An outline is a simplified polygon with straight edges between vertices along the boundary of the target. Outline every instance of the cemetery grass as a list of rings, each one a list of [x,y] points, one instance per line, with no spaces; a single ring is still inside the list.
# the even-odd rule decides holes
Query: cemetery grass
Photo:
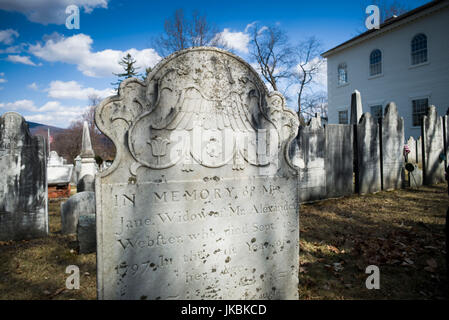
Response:
[[[61,235],[60,201],[49,201],[49,234],[48,238],[35,239],[27,241],[18,241],[0,242],[0,300],[43,299],[47,300],[88,299],[96,299],[96,258],[95,253],[84,255],[77,255],[76,235]],[[80,290],[66,290],[66,278],[70,275],[65,273],[66,267],[70,265],[75,265],[79,267],[80,273]]]
[[[301,206],[300,221],[300,256],[299,295],[300,299],[448,299],[449,283],[446,274],[445,249],[445,216],[449,204],[446,183],[417,189],[398,190],[360,196],[355,195],[339,199],[331,199]],[[368,276],[365,272],[367,265],[377,265],[380,270],[380,290],[367,290],[365,283]]]
[[[354,196],[302,205],[300,217],[301,233],[300,250],[299,299],[448,299],[448,291],[444,257],[445,251],[444,224],[448,200],[445,184],[429,187],[422,187],[418,190],[400,190],[360,196]],[[77,255],[75,237],[61,234],[60,201],[51,201],[49,205],[50,235],[46,238],[23,241],[0,242],[0,299],[96,299],[96,254]],[[368,290],[365,286],[365,267],[372,264],[380,266],[380,290]],[[69,265],[77,265],[80,269],[80,290],[65,290],[65,268]]]

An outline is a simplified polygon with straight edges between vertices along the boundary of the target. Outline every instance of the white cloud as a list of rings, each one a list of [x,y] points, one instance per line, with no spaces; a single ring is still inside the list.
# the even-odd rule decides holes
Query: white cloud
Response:
[[[16,111],[20,110],[25,111],[33,111],[33,112],[38,110],[39,109],[35,106],[33,101],[25,99],[21,100],[18,100],[14,102],[4,103],[0,103],[0,109],[5,109],[5,113],[7,111]]]
[[[7,80],[3,78],[0,78],[0,83],[4,83],[8,81]]]
[[[7,55],[9,56],[5,59],[8,61],[10,61],[16,63],[20,63],[33,66],[38,66],[38,65],[31,61],[29,56],[11,55]]]
[[[65,12],[68,5],[76,5],[84,10],[85,13],[91,13],[96,8],[107,8],[108,2],[110,0],[0,0],[0,10],[13,11],[23,13],[30,21],[40,23],[46,25],[51,23],[56,24],[64,24],[68,15]]]
[[[29,83],[28,88],[36,91],[38,90],[38,87],[36,83],[34,82],[30,84]]]
[[[18,37],[19,35],[19,33],[15,30],[11,29],[8,29],[4,30],[0,30],[0,43],[2,43],[8,45],[14,42],[14,37]]]
[[[233,32],[226,28],[219,34],[221,45],[228,49],[235,50],[239,51],[243,53],[249,53],[248,45],[250,41],[250,37],[247,31],[247,27],[244,32]]]
[[[62,127],[67,127],[71,121],[78,119],[89,107],[87,106],[82,107],[78,106],[67,106],[63,105],[58,101],[50,101],[39,107],[35,105],[33,101],[25,99],[12,102],[4,103],[0,103],[0,109],[1,113],[9,111],[15,111],[28,114],[24,116],[26,120]]]
[[[62,81],[52,81],[49,88],[47,89],[49,97],[57,99],[73,99],[86,100],[91,95],[98,95],[101,99],[115,94],[115,90],[111,89],[98,90],[90,87],[88,88],[83,88],[80,84],[75,81],[70,81],[66,82]]]
[[[47,61],[55,62],[57,61],[77,65],[78,70],[82,72],[84,75],[93,77],[110,76],[114,73],[119,73],[123,71],[121,66],[118,63],[123,56],[130,53],[137,62],[136,66],[141,68],[137,71],[144,72],[145,68],[154,66],[161,58],[154,49],[148,49],[138,50],[133,48],[126,51],[108,49],[101,51],[93,52],[91,46],[93,42],[90,36],[83,34],[79,34],[66,38],[62,36],[47,38],[43,45],[39,43],[29,47],[30,52],[36,56]]]

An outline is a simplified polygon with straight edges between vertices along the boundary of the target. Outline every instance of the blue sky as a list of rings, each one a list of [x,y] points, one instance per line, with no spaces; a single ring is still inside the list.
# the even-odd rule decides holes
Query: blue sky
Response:
[[[249,1],[245,0],[209,1],[165,1],[79,0],[0,0],[0,114],[9,111],[19,112],[28,120],[62,127],[66,127],[86,109],[89,94],[95,94],[105,97],[112,93],[111,84],[115,79],[111,72],[119,72],[118,59],[129,50],[137,60],[143,72],[145,66],[153,66],[160,58],[151,46],[151,40],[163,31],[164,20],[180,7],[189,13],[196,9],[217,26],[218,30],[227,36],[229,49],[248,60],[246,27],[256,21],[262,24],[277,24],[286,31],[292,42],[298,42],[309,36],[315,36],[323,43],[323,52],[351,38],[364,28],[365,9],[370,1],[300,1]],[[80,7],[80,30],[68,30],[65,25],[65,7],[74,3]],[[411,9],[428,2],[424,0],[402,1]],[[325,91],[325,69],[320,80]]]

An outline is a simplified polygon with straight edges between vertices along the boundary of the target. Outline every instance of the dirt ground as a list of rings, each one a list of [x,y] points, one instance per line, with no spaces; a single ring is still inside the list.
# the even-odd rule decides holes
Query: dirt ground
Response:
[[[448,299],[448,281],[446,276],[444,227],[446,210],[449,204],[446,184],[429,187],[422,187],[418,190],[402,190],[327,200],[302,206],[300,214],[300,256],[299,293],[300,299]],[[46,238],[13,242],[0,242],[0,299],[96,299],[96,254],[77,255],[75,237],[62,235],[59,209],[61,201],[51,201],[49,205],[50,235]],[[65,270],[68,265],[78,265],[81,276],[79,290],[65,290],[66,275]],[[364,272],[368,265],[377,265],[380,270],[380,290],[368,290],[364,283],[369,275]]]

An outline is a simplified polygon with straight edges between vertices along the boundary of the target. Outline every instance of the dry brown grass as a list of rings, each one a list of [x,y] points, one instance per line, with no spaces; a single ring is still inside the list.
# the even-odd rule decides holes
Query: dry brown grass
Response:
[[[445,254],[445,237],[444,228],[446,211],[448,207],[447,185],[422,187],[418,190],[399,190],[361,196],[353,196],[336,200],[329,200],[302,206],[300,218],[301,242],[300,262],[301,266],[299,291],[301,299],[448,299],[448,283],[446,275]],[[380,267],[380,290],[366,290],[365,281],[368,275],[365,271],[366,267],[372,264]]]
[[[0,299],[96,299],[96,258],[95,253],[86,255],[77,255],[76,248],[75,236],[61,235],[60,201],[50,201],[49,206],[49,213],[50,235],[46,238],[23,241],[0,242]],[[80,270],[80,290],[65,290],[65,281],[69,275],[64,272],[68,265],[77,265]]]
[[[445,184],[415,190],[403,190],[328,200],[302,206],[300,217],[301,240],[299,293],[301,299],[448,299],[445,261],[444,226],[448,200]],[[80,255],[76,253],[75,237],[62,235],[59,209],[60,201],[49,203],[50,234],[47,238],[25,241],[0,243],[0,299],[96,299],[96,254]],[[381,274],[381,290],[368,290],[365,286],[365,267],[371,264],[379,265]],[[65,290],[65,268],[69,265],[77,265],[81,271],[80,290]]]

